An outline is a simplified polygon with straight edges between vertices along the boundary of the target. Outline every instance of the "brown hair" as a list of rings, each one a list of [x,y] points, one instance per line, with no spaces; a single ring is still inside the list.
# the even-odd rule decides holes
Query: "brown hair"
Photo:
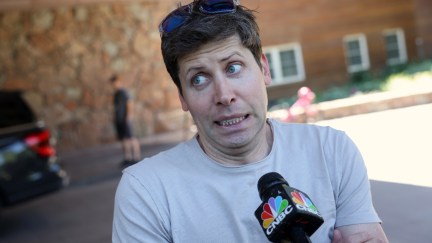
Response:
[[[259,28],[252,10],[250,10],[243,6],[238,5],[236,11],[232,13],[214,14],[207,14],[200,12],[199,8],[200,0],[193,1],[194,6],[190,18],[186,23],[169,33],[163,35],[162,38],[161,48],[163,57],[167,70],[179,91],[182,95],[181,83],[178,75],[179,69],[178,64],[178,60],[184,56],[195,51],[205,44],[222,40],[237,35],[240,37],[242,45],[250,50],[258,64],[261,67],[260,59],[262,54],[261,40],[259,34]]]

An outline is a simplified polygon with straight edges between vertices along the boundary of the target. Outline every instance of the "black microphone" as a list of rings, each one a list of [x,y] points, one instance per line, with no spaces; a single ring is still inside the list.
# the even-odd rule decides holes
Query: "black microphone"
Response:
[[[307,194],[289,186],[288,182],[279,174],[275,172],[271,172],[262,176],[258,182],[258,187],[259,195],[262,201],[261,205],[255,210],[255,215],[268,239],[272,242],[280,242],[286,240],[297,243],[311,242],[309,238],[323,223],[324,221],[317,209]]]

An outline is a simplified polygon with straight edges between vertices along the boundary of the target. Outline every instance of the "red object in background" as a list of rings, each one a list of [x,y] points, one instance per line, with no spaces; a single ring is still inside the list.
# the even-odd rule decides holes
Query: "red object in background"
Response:
[[[298,98],[296,102],[289,108],[291,109],[295,109],[293,108],[299,107],[305,109],[307,109],[309,105],[313,102],[315,98],[315,94],[314,93],[310,88],[306,87],[301,87],[298,91]]]
[[[279,119],[286,122],[292,122],[298,120],[298,116],[305,114],[307,118],[308,117],[312,117],[316,114],[316,110],[311,108],[311,104],[312,104],[315,98],[315,93],[309,88],[304,86],[299,89],[297,93],[298,94],[298,98],[294,104],[287,109],[279,113],[278,118]]]
[[[45,157],[49,157],[55,155],[55,149],[51,146],[50,141],[50,134],[48,130],[43,130],[43,131],[36,133],[31,134],[26,137],[25,139],[25,143],[31,148],[40,156]]]

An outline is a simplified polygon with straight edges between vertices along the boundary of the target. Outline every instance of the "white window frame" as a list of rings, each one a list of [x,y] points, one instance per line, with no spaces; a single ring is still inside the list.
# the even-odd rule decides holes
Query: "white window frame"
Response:
[[[406,63],[408,58],[407,57],[407,53],[406,48],[404,31],[399,28],[395,28],[397,29],[388,29],[383,31],[384,38],[385,37],[391,35],[395,35],[397,39],[397,46],[399,53],[399,57],[397,58],[388,58],[388,54],[387,57],[387,64],[390,65],[394,65]],[[386,52],[387,54],[388,47],[386,42]]]
[[[348,35],[343,38],[345,53],[345,57],[347,68],[349,73],[353,73],[367,70],[370,68],[370,64],[368,51],[368,47],[365,35],[363,34],[354,34],[352,35]],[[352,55],[349,51],[347,47],[347,43],[352,41],[358,41],[359,43],[361,63],[356,65],[351,65],[349,61],[349,59]]]
[[[272,82],[271,86],[283,85],[288,84],[304,81],[305,79],[305,69],[303,60],[303,56],[301,46],[299,43],[291,43],[287,44],[264,47],[263,50],[264,54],[271,56],[271,66],[270,68],[273,72],[274,76],[272,76]],[[297,71],[297,75],[289,76],[284,77],[283,75],[281,61],[280,57],[280,53],[284,51],[290,51],[294,51],[294,55]]]

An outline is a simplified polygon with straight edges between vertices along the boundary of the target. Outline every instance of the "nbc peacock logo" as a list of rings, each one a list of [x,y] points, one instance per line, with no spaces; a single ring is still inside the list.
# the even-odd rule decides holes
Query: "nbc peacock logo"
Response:
[[[297,191],[292,191],[291,194],[293,198],[292,198],[297,207],[298,208],[303,210],[307,210],[307,211],[315,214],[320,215],[316,207],[315,206],[308,197],[301,192]]]
[[[276,198],[272,197],[269,198],[268,202],[263,205],[263,211],[261,214],[261,218],[263,221],[262,225],[265,230],[266,228],[266,231],[267,235],[271,234],[274,228],[281,223],[284,218],[292,211],[292,206],[290,205],[289,204],[288,200],[284,199],[283,200],[281,196],[277,196]]]

